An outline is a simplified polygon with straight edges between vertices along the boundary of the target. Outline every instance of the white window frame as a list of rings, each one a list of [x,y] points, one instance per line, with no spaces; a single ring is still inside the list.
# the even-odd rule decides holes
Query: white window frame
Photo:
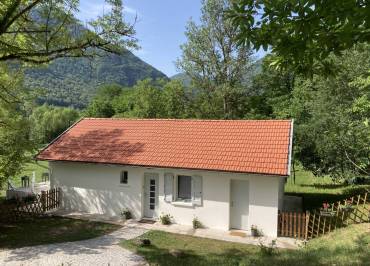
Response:
[[[203,204],[203,177],[199,175],[189,174],[175,174],[174,177],[175,177],[173,181],[173,199],[172,203],[173,205],[184,206],[202,206]],[[191,177],[191,186],[190,190],[191,192],[191,196],[190,200],[183,200],[178,197],[178,177],[181,176],[187,176]],[[195,196],[194,185],[194,181],[197,177],[199,182],[200,180],[200,196],[198,196],[198,200],[194,198]]]

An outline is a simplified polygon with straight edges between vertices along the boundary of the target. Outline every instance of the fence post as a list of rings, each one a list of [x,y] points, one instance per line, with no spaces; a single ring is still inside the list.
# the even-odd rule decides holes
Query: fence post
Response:
[[[308,211],[306,211],[306,215],[305,226],[305,239],[307,242],[308,238],[308,228],[310,216],[310,212]]]
[[[61,204],[62,191],[61,187],[58,187],[57,190],[57,207],[59,208]]]
[[[41,203],[43,212],[47,211],[46,210],[46,191],[41,191]]]

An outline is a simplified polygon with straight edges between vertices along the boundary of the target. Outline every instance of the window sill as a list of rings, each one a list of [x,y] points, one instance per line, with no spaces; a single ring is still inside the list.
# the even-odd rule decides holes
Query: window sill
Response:
[[[131,187],[127,184],[119,184],[119,187]]]
[[[179,201],[174,201],[173,200],[172,205],[177,206],[189,207],[193,207],[194,206],[193,202]]]

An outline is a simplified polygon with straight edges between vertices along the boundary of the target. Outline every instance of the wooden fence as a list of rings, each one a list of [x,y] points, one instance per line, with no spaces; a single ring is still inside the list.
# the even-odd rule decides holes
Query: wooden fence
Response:
[[[306,231],[307,225],[307,221],[308,217],[306,213],[288,212],[279,212],[278,217],[278,235],[280,236],[287,237],[291,237],[301,239],[305,239],[306,237],[307,229]]]
[[[342,227],[355,223],[370,222],[370,204],[369,193],[364,193],[366,194],[356,196],[349,199],[331,204],[329,208],[325,209],[319,209],[304,213],[290,212],[279,212],[278,219],[278,235],[281,236],[308,240],[325,234]]]
[[[32,195],[28,197],[22,199],[14,200],[9,200],[4,202],[0,204],[0,221],[12,221],[22,219],[28,217],[39,216],[43,215],[47,211],[55,209],[60,206],[60,188],[56,188],[46,191],[42,191],[41,194]]]
[[[329,209],[325,211],[321,210],[313,210],[309,215],[309,219],[307,223],[307,235],[306,240],[321,236],[334,230],[351,224],[361,223],[370,221],[370,202],[368,196],[368,192],[363,195],[358,195],[349,199],[331,204]]]

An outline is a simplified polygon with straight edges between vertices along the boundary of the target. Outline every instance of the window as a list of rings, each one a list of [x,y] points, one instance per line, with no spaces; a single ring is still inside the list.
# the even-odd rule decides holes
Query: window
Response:
[[[179,175],[178,178],[178,196],[177,198],[181,200],[191,200],[191,191],[192,181],[192,177],[190,176]]]
[[[128,182],[128,172],[126,171],[122,171],[120,177],[120,184],[127,184]]]

